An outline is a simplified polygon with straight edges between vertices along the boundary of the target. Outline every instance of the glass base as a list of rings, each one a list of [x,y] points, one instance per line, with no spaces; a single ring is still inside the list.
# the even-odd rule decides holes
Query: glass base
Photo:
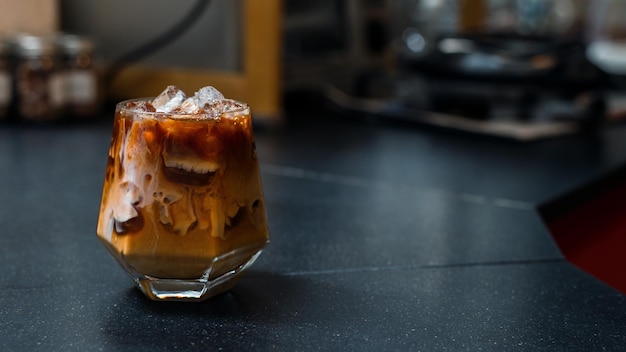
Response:
[[[234,286],[244,270],[250,266],[260,255],[262,251],[258,250],[250,259],[243,264],[215,278],[210,278],[209,272],[205,277],[198,279],[171,279],[157,278],[141,274],[126,265],[127,270],[140,290],[149,298],[156,301],[182,301],[199,302],[229,290]],[[233,252],[228,255],[224,256],[218,259],[232,259]]]
[[[231,275],[225,280],[216,280],[209,282],[204,282],[201,280],[178,280],[150,278],[138,279],[137,284],[141,291],[149,298],[156,301],[202,301],[227,291],[235,285],[239,274]]]

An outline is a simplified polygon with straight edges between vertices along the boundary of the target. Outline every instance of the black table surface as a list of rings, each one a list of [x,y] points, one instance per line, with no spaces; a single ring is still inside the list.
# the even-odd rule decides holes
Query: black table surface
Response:
[[[71,124],[62,126],[0,125],[0,227],[0,351],[60,350],[94,351],[225,350],[348,350],[451,351],[462,350],[581,351],[622,350],[626,347],[626,296],[568,263],[558,249],[537,210],[540,205],[610,173],[626,163],[626,126],[615,126],[587,134],[526,143],[373,120],[345,118],[321,111],[303,116],[290,112],[283,125],[256,131],[272,243],[232,290],[202,303],[152,302],[143,296],[96,238],[95,231],[111,127],[110,118],[93,124]]]

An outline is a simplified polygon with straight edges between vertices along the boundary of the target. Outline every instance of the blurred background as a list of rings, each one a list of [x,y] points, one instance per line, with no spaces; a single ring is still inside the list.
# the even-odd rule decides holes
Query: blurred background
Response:
[[[316,95],[328,108],[350,115],[407,121],[526,140],[575,132],[586,127],[620,121],[624,115],[624,78],[626,74],[626,0],[320,0],[312,2],[289,0],[203,0],[175,2],[164,0],[111,1],[81,0],[1,0],[0,31],[2,35],[0,70],[0,107],[31,120],[54,120],[81,114],[81,109],[71,105],[82,105],[82,115],[96,115],[103,105],[126,98],[158,94],[168,83],[177,85],[190,93],[207,84],[214,85],[228,96],[249,102],[258,111],[258,121],[275,122],[285,118],[285,108],[302,95]],[[20,102],[35,101],[37,94],[26,95],[28,90],[47,90],[40,111],[22,111]],[[46,56],[55,65],[32,64]],[[37,86],[33,83],[38,75],[51,82]],[[60,86],[69,86],[67,94],[59,94]]]

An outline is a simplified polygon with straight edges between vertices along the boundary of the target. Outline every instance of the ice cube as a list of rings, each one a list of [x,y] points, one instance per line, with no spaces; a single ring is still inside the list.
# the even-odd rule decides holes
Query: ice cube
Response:
[[[232,112],[240,110],[244,108],[244,105],[236,101],[228,99],[224,99],[220,100],[215,100],[205,104],[202,107],[208,115],[217,117],[222,115],[227,112]]]
[[[178,193],[173,190],[167,191],[160,190],[153,193],[153,197],[157,203],[157,207],[159,211],[159,220],[162,224],[167,225],[173,225],[174,221],[171,214],[170,205],[178,201],[182,198],[182,194]]]
[[[142,200],[141,191],[138,186],[130,182],[123,182],[119,187],[122,194],[122,199],[113,209],[114,225],[117,233],[120,234],[136,232],[143,227],[143,219],[138,211],[136,207],[140,204]]]
[[[171,180],[178,183],[199,186],[204,186],[210,184],[216,172],[219,168],[217,161],[213,160],[197,155],[194,150],[171,141],[166,141],[162,153],[164,176]]]
[[[169,113],[180,107],[184,100],[187,98],[185,93],[180,89],[176,86],[170,85],[158,96],[152,101],[152,105],[153,105],[157,112]]]
[[[186,234],[197,225],[197,219],[195,215],[191,197],[191,194],[177,202],[172,203],[170,207],[171,215],[173,219],[172,228],[176,234],[182,235]]]
[[[123,223],[128,221],[138,216],[139,215],[136,209],[132,204],[125,202],[119,202],[114,209],[113,218],[118,222]]]
[[[225,99],[224,95],[215,88],[211,86],[206,86],[197,91],[194,96],[198,105],[198,106],[202,107],[206,104],[216,100],[221,100]]]
[[[130,101],[125,107],[127,110],[135,112],[155,112],[156,110],[154,107],[151,102],[141,101]]]
[[[183,102],[180,107],[180,111],[181,113],[192,114],[200,114],[204,112],[202,108],[198,105],[198,101],[193,97],[189,97],[184,101]]]

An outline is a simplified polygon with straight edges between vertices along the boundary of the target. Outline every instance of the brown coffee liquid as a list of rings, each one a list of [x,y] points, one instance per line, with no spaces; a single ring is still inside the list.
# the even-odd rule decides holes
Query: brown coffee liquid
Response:
[[[209,119],[175,119],[163,114],[149,114],[121,109],[116,112],[97,231],[99,237],[119,261],[124,262],[137,272],[157,278],[192,279],[202,277],[215,278],[245,263],[267,243],[269,238],[260,175],[253,136],[250,115]]]

